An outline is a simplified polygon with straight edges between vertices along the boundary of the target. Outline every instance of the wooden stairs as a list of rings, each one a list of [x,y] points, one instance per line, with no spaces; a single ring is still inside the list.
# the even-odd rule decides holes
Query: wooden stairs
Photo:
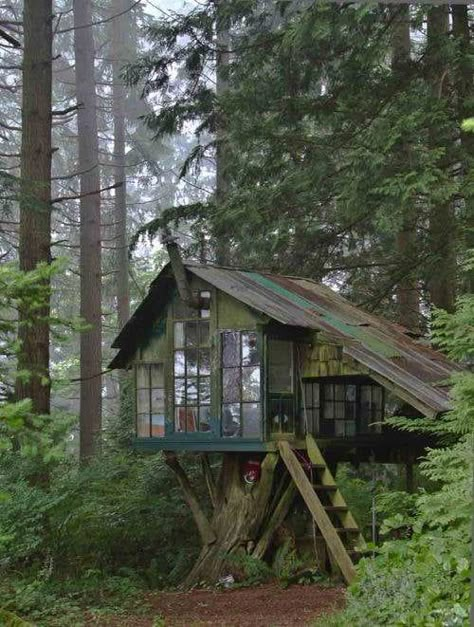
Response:
[[[331,556],[338,567],[347,583],[351,583],[355,577],[356,573],[353,560],[359,553],[356,549],[365,549],[365,542],[359,528],[346,503],[312,435],[307,435],[306,439],[308,462],[311,470],[308,474],[287,440],[279,442],[279,448],[282,459],[308,508],[317,526],[320,535],[324,540]]]

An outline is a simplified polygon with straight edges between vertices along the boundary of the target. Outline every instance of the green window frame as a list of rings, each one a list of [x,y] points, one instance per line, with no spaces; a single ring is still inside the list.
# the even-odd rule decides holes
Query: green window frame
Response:
[[[221,435],[225,438],[245,438],[262,439],[261,384],[261,358],[258,334],[254,331],[243,331],[229,330],[221,332]]]
[[[194,310],[182,307],[175,313],[182,312],[191,318],[173,321],[173,395],[174,427],[175,433],[181,434],[211,431],[211,361],[210,338],[210,291],[201,291],[199,295],[201,308]]]
[[[139,363],[134,366],[135,382],[136,431],[137,437],[165,437],[165,397],[164,374],[164,367],[163,363]]]

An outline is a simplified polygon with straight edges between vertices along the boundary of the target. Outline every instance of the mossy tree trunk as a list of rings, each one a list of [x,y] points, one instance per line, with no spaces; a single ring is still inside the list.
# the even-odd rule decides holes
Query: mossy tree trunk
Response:
[[[286,516],[293,501],[294,493],[288,486],[289,480],[286,471],[283,475],[276,470],[279,458],[278,453],[268,453],[264,458],[261,465],[261,477],[255,485],[247,485],[243,479],[242,464],[248,456],[236,453],[228,453],[224,454],[218,482],[214,481],[209,464],[203,462],[203,470],[213,506],[213,512],[210,518],[206,516],[188,479],[176,456],[171,453],[165,453],[165,461],[176,474],[199,530],[203,546],[200,554],[184,583],[185,588],[202,583],[215,583],[220,576],[232,570],[232,564],[228,557],[240,551],[256,557],[262,557],[270,545],[273,532]]]

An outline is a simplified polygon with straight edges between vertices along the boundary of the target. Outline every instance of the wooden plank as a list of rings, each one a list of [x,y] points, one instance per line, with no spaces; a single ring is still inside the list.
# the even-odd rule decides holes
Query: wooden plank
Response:
[[[351,583],[356,576],[356,570],[339,536],[325,510],[319,498],[313,488],[301,465],[287,442],[283,441],[279,443],[281,456],[291,476],[302,496],[322,535],[327,544],[328,548],[341,571],[347,583]]]
[[[329,497],[333,506],[347,507],[346,501],[338,488],[335,480],[331,472],[325,463],[324,458],[315,440],[309,433],[306,437],[307,451],[310,461],[315,465],[324,465],[324,469],[321,473],[321,483],[328,487],[331,487],[333,491],[329,493]],[[338,514],[343,527],[350,529],[358,528],[358,525],[349,509],[346,511],[342,511]],[[366,548],[366,543],[360,531],[355,541],[358,548]]]

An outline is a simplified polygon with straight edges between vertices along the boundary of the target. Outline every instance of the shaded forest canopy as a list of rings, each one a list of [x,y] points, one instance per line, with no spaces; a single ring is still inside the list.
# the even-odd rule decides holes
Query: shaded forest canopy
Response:
[[[398,420],[397,428],[428,430],[440,444],[416,467],[414,493],[406,493],[404,472],[392,466],[339,467],[337,482],[369,540],[371,511],[376,514],[379,533],[376,557],[363,559],[339,624],[396,624],[465,624],[468,618],[472,403],[474,202],[473,197],[473,7],[469,5],[343,4],[305,0],[188,0],[10,0],[0,8],[0,607],[40,624],[82,624],[84,608],[112,608],[140,601],[143,590],[181,584],[199,552],[199,536],[173,477],[160,455],[144,456],[129,447],[134,434],[134,390],[129,375],[106,369],[114,355],[111,343],[168,259],[159,235],[174,239],[187,260],[307,277],[332,287],[357,305],[405,326],[411,337],[431,340],[466,369],[451,381],[454,409],[434,424]],[[239,557],[230,567],[249,583],[276,576],[288,584],[304,569],[295,546],[283,542],[266,562]],[[205,508],[210,508],[207,463],[217,475],[222,459],[216,453],[208,461],[188,454],[181,461]]]

